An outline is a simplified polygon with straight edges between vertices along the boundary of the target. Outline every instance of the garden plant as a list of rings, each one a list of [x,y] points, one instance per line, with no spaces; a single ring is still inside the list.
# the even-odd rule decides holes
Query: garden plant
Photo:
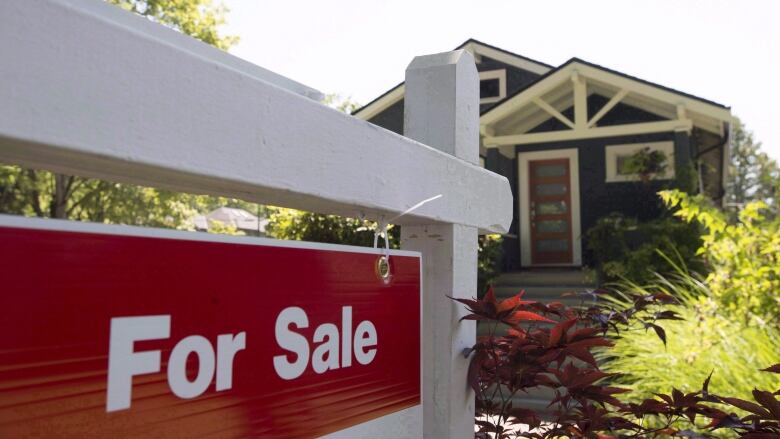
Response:
[[[652,294],[629,294],[630,303],[622,308],[609,301],[598,301],[588,306],[573,308],[558,302],[546,304],[524,300],[521,294],[498,302],[491,288],[483,299],[454,299],[465,305],[470,313],[464,319],[482,321],[491,327],[489,334],[480,338],[466,354],[471,356],[468,383],[476,393],[477,438],[512,438],[516,437],[547,438],[558,437],[601,438],[667,436],[698,437],[725,430],[735,436],[760,439],[780,438],[780,389],[753,389],[751,400],[713,393],[708,389],[712,374],[705,379],[700,389],[688,392],[676,389],[634,402],[621,398],[629,389],[613,386],[610,380],[616,375],[601,370],[594,356],[594,351],[613,346],[615,337],[622,332],[638,328],[651,330],[666,344],[666,332],[659,322],[679,320],[681,316],[665,307],[678,302],[673,296],[660,292]],[[548,412],[513,406],[513,397],[541,387],[554,389]],[[583,298],[597,298],[604,295],[603,291],[585,292]],[[765,368],[764,373],[780,373],[780,363]]]

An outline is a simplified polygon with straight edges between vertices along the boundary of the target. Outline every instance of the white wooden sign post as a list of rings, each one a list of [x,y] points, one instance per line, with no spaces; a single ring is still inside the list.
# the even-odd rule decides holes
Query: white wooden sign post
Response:
[[[469,362],[461,353],[474,344],[477,330],[473,321],[458,322],[464,309],[446,296],[466,298],[476,295],[477,275],[477,229],[472,226],[456,224],[422,224],[401,227],[403,249],[420,251],[423,255],[423,315],[429,318],[423,320],[423,394],[424,438],[464,437],[464,432],[474,432],[474,396],[465,379]],[[479,80],[473,57],[469,52],[461,50],[415,58],[406,70],[404,132],[406,136],[424,143],[471,164],[478,164],[479,118]],[[450,196],[471,190],[461,183],[450,192]]]
[[[423,407],[398,412],[339,433],[332,437],[390,437],[463,438],[473,435],[473,398],[466,389],[466,361],[460,352],[474,341],[474,326],[456,324],[461,311],[445,294],[462,297],[476,294],[477,230],[506,233],[512,218],[512,195],[507,179],[478,167],[478,78],[471,55],[462,51],[416,58],[407,69],[405,138],[317,103],[318,92],[99,0],[9,0],[0,2],[0,162],[174,190],[236,197],[261,203],[376,220],[392,218],[422,200],[441,194],[440,198],[400,218],[403,247],[423,253]]]

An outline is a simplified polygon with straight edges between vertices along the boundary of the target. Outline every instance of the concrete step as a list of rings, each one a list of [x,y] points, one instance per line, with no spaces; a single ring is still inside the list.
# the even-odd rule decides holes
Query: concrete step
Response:
[[[504,273],[499,276],[494,283],[497,285],[513,285],[529,287],[532,286],[548,286],[553,285],[584,286],[595,285],[597,281],[595,273],[591,270],[585,269],[533,269],[520,271]]]

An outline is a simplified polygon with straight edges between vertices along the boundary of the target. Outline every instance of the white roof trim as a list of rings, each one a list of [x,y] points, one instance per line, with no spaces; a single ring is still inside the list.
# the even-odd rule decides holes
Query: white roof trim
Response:
[[[471,52],[474,56],[478,55],[487,57],[515,67],[541,75],[545,74],[551,70],[551,67],[523,58],[483,45],[477,42],[472,41],[461,48]]]
[[[619,89],[628,90],[631,94],[642,96],[674,106],[684,106],[687,111],[722,122],[727,122],[733,119],[730,110],[695,99],[636,80],[575,61],[574,61],[551,75],[535,83],[481,117],[481,123],[486,124],[493,124],[507,117],[516,111],[520,107],[533,104],[533,99],[543,95],[571,78],[574,73],[586,78],[609,84]],[[694,114],[692,119],[697,119]]]
[[[400,84],[379,99],[359,110],[354,116],[363,120],[368,120],[372,118],[394,104],[403,99],[405,91],[405,84]]]
[[[458,48],[468,51],[477,58],[481,55],[527,71],[541,75],[545,74],[551,70],[551,67],[509,54],[473,41],[472,41]],[[377,100],[360,109],[354,116],[363,120],[368,120],[372,118],[394,104],[403,99],[405,88],[403,83],[402,83]]]

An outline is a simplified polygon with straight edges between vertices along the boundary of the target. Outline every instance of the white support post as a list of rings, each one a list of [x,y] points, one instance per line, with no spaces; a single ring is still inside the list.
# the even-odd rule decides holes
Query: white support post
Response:
[[[474,395],[467,385],[468,359],[463,356],[463,350],[475,344],[476,332],[474,321],[458,322],[465,312],[461,306],[446,296],[462,298],[476,296],[477,258],[477,228],[461,225],[420,224],[401,226],[401,245],[404,249],[420,251],[423,256],[423,429],[425,438],[435,439],[472,437],[474,430]],[[459,51],[416,57],[406,70],[406,82],[404,132],[406,136],[474,164],[478,161],[479,137],[479,80],[473,57],[469,52]]]
[[[575,71],[572,77],[573,85],[574,107],[574,119],[575,129],[581,131],[587,129],[588,120],[587,99],[587,87],[585,78],[581,76]]]

